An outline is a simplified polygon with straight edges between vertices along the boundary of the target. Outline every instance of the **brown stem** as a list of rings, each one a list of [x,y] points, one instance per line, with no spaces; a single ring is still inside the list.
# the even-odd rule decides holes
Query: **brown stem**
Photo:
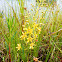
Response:
[[[9,44],[9,62],[11,62],[11,58],[10,49],[10,42]]]

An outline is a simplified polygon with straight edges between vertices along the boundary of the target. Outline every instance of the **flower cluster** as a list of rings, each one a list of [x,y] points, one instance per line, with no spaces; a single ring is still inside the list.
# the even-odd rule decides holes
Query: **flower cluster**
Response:
[[[37,38],[38,40],[38,35],[39,35],[41,31],[41,27],[40,23],[36,23],[34,20],[32,24],[28,21],[30,20],[27,20],[24,22],[22,36],[21,34],[20,39],[25,41],[26,45],[27,45],[31,46],[28,48],[33,49],[34,48]]]
[[[41,30],[41,25],[45,25],[43,23],[39,23],[35,18],[35,16],[34,16],[32,21],[29,21],[31,20],[27,17],[29,16],[24,16],[25,18],[24,24],[22,26],[23,29],[22,34],[20,37],[21,40],[25,42],[24,43],[28,46],[29,46],[29,49],[33,49],[36,45],[35,46],[36,42],[38,42],[38,35],[40,34]],[[19,48],[18,49],[19,51]]]

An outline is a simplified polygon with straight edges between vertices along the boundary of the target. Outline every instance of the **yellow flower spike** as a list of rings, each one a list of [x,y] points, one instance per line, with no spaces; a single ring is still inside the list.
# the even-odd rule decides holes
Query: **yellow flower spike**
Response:
[[[17,44],[17,48],[16,46],[17,50],[17,51],[21,49],[21,44]]]
[[[33,31],[34,30],[30,28],[30,25],[27,30],[28,35],[29,34],[32,34]]]
[[[28,39],[26,44],[30,42],[29,41]]]
[[[34,29],[37,28],[38,28],[38,23],[37,25],[35,21],[33,25]]]
[[[29,26],[29,22],[27,20],[25,23],[25,27],[28,23]]]
[[[41,27],[38,27],[38,30],[41,30]]]
[[[27,38],[26,31],[24,34],[22,31],[22,36],[20,37],[22,41],[23,39],[25,41],[26,36]]]
[[[34,37],[35,40],[37,38],[37,34],[35,32]]]
[[[39,6],[36,11],[36,15],[38,15],[39,11]]]
[[[39,35],[41,31],[41,27],[36,28],[38,29]]]
[[[27,43],[30,42],[32,42],[33,38],[32,37],[28,37],[27,39]]]
[[[33,44],[35,43],[31,43],[30,45],[30,49],[33,49],[35,45]]]
[[[33,18],[34,22],[36,19],[34,15]]]

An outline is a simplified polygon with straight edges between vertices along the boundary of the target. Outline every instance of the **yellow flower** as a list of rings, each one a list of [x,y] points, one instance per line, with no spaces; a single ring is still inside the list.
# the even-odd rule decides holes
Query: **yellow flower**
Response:
[[[24,33],[22,32],[23,35],[19,38],[21,38],[21,40],[25,40],[26,36],[27,38],[26,32]]]
[[[31,43],[30,45],[30,49],[33,49],[34,45],[34,43]]]
[[[22,25],[22,27],[25,27],[25,25]]]
[[[24,31],[28,29],[27,28],[23,28]]]
[[[29,22],[27,19],[25,22]]]
[[[27,21],[25,21],[25,25],[29,25],[29,22]]]
[[[39,35],[41,31],[41,27],[36,28],[38,29]]]
[[[32,34],[33,31],[34,30],[30,28],[30,25],[27,30],[28,35],[29,34]]]
[[[35,21],[33,25],[34,29],[38,27],[38,23],[37,25]]]
[[[37,38],[37,34],[35,32],[34,37],[35,40]]]
[[[21,49],[21,44],[17,44],[17,48],[16,46],[17,50],[17,51]]]
[[[30,40],[31,43],[33,39],[32,37],[28,37],[27,40],[27,44]]]

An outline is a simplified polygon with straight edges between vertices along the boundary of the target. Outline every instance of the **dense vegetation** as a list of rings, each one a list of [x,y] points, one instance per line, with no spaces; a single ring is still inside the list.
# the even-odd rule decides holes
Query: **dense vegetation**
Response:
[[[4,12],[3,10],[3,14],[0,14],[0,62],[62,62],[62,11],[61,13],[60,9],[54,1],[52,3],[54,4],[51,4],[47,2],[47,4],[44,0],[40,1],[42,0],[38,0],[41,2],[36,2],[36,5],[35,6],[31,4],[31,5],[33,9],[30,10],[32,11],[27,10],[26,6],[25,8],[24,5],[24,0],[18,0],[20,8],[19,7],[20,12],[19,10],[19,15],[17,15],[15,9],[14,11],[13,7],[10,6],[8,2],[7,3],[9,6],[11,11],[8,13],[8,17]],[[45,10],[43,9],[46,8]],[[4,18],[5,15],[5,20]],[[12,14],[13,12],[13,16]]]

